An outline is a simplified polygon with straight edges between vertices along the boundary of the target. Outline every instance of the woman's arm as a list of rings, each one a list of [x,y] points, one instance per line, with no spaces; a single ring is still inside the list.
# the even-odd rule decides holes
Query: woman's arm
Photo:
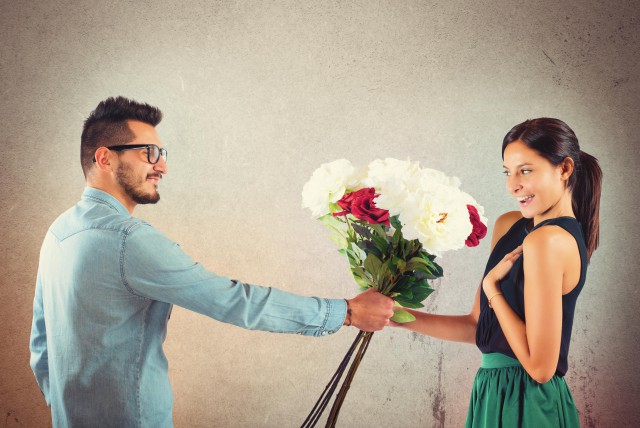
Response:
[[[425,335],[445,340],[475,344],[475,337],[478,319],[480,311],[480,294],[482,289],[480,285],[477,290],[473,305],[469,314],[465,315],[443,315],[431,314],[419,311],[411,310],[406,310],[415,316],[416,320],[412,322],[394,325]],[[504,214],[497,219],[493,229],[491,251],[500,239],[522,216],[519,211],[512,211]]]
[[[405,309],[416,317],[416,321],[400,324],[398,326],[421,334],[445,340],[475,344],[475,336],[479,311],[479,304],[481,288],[479,286],[471,312],[466,315],[437,315],[409,309]]]
[[[491,300],[491,304],[511,349],[530,376],[539,383],[545,383],[554,375],[558,362],[562,329],[562,302],[563,284],[568,258],[577,255],[572,251],[567,251],[576,245],[569,233],[560,228],[547,226],[540,228],[528,235],[523,244],[522,250],[524,255],[524,292],[526,323],[522,321],[509,305],[502,295],[497,295]],[[515,252],[509,254],[484,278],[483,289],[489,298],[500,291],[498,282],[508,271],[517,256]]]

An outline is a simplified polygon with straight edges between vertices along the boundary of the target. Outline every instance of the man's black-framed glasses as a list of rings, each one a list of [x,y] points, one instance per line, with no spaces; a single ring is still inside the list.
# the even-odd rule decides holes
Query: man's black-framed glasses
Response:
[[[105,146],[107,149],[118,152],[130,150],[143,149],[147,149],[147,159],[150,164],[157,164],[161,156],[166,163],[167,159],[167,150],[158,146],[154,144],[132,144],[130,145],[123,145]],[[95,156],[94,158],[93,162],[96,162]]]

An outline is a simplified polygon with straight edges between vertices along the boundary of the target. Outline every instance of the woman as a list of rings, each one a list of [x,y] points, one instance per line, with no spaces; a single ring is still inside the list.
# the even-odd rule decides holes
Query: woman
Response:
[[[504,137],[502,152],[508,192],[518,201],[520,210],[506,213],[497,219],[493,230],[492,249],[481,285],[478,290],[471,313],[464,316],[445,316],[412,311],[417,318],[414,322],[398,325],[419,333],[447,340],[476,343],[482,352],[482,365],[475,378],[467,420],[467,427],[517,426],[522,427],[562,426],[567,427],[579,426],[578,414],[570,392],[564,380],[576,300],[585,282],[587,265],[591,255],[598,245],[599,223],[599,204],[602,174],[596,159],[581,150],[574,132],[561,120],[540,117],[517,125]]]

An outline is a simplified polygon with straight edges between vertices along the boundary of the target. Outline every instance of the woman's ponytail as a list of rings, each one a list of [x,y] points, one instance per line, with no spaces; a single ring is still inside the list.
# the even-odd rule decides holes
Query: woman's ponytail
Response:
[[[583,151],[580,151],[579,162],[576,166],[576,180],[572,192],[572,201],[573,209],[577,219],[582,225],[585,236],[588,255],[589,259],[599,244],[599,216],[600,200],[602,180],[602,171],[596,158]]]

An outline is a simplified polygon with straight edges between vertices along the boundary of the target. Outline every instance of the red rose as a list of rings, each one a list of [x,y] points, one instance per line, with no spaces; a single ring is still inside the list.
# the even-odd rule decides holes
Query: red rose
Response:
[[[332,215],[337,216],[351,214],[358,219],[366,221],[370,224],[382,224],[390,226],[388,210],[377,208],[373,200],[379,195],[375,193],[375,188],[365,188],[357,191],[346,194],[337,203],[344,211]]]
[[[482,222],[479,214],[475,206],[471,205],[467,205],[471,222],[473,226],[473,230],[464,243],[469,247],[473,247],[479,245],[479,241],[486,236],[487,231],[487,227]]]
[[[343,212],[333,213],[333,216],[340,216],[345,215],[351,213],[351,206],[357,192],[352,192],[350,193],[345,193],[341,199],[337,203],[339,207],[343,209]],[[366,189],[361,189],[364,190]]]

